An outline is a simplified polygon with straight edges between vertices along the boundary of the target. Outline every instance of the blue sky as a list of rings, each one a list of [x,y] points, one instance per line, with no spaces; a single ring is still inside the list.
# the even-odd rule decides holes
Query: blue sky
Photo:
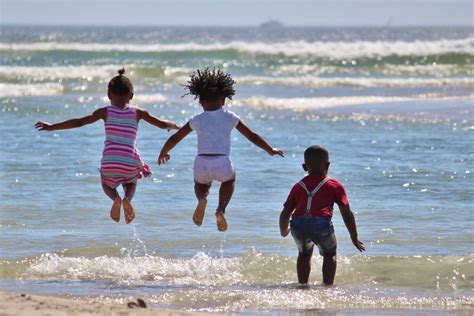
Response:
[[[305,0],[242,0],[238,1],[224,0],[104,0],[1,0],[1,24],[99,25],[171,25],[222,26],[257,25],[270,18],[275,18],[287,25],[302,26],[310,25],[323,26],[344,26],[385,25],[389,21],[395,26],[430,25],[472,25],[473,0]]]

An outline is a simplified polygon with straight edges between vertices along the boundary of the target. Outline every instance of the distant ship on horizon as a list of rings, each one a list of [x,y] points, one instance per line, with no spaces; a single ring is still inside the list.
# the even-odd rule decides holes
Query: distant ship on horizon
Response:
[[[260,28],[265,29],[277,29],[284,28],[285,26],[284,24],[279,21],[275,19],[270,19],[260,24]]]

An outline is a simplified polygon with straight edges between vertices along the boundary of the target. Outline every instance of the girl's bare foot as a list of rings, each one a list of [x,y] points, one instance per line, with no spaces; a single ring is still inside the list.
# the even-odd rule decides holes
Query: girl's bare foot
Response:
[[[203,221],[203,216],[204,218],[205,211],[207,204],[207,200],[205,199],[200,199],[193,215],[193,221],[197,226],[201,226]]]
[[[127,197],[126,197],[122,200],[124,212],[126,225],[132,222],[135,217],[135,215],[133,207],[130,202],[130,201]]]
[[[114,221],[119,222],[120,220],[120,214],[122,202],[121,198],[117,195],[114,199],[114,201],[112,207],[110,211],[110,216]]]
[[[224,213],[220,212],[216,212],[215,217],[216,215],[217,226],[218,230],[222,232],[226,231],[228,227],[226,220],[224,216]]]

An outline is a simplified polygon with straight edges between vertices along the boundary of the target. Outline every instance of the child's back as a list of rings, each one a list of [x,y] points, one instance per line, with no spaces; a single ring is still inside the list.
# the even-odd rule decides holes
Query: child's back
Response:
[[[194,130],[197,134],[198,151],[194,164],[195,193],[198,200],[198,204],[193,216],[193,222],[200,227],[202,223],[207,202],[207,196],[213,180],[221,182],[219,193],[219,204],[215,213],[217,221],[218,231],[226,231],[227,223],[224,216],[225,210],[233,194],[236,173],[230,159],[231,145],[231,132],[234,127],[252,142],[270,154],[283,156],[283,152],[277,148],[273,148],[259,135],[250,130],[240,119],[237,115],[232,112],[223,109],[226,98],[231,98],[235,93],[233,86],[234,82],[231,76],[219,70],[206,70],[194,72],[186,87],[192,94],[199,98],[199,102],[205,111],[194,117],[174,135],[170,137],[163,147],[158,160],[159,165],[171,159],[168,152],[185,137]]]
[[[230,155],[231,145],[231,132],[236,126],[239,123],[240,119],[237,115],[230,111],[221,108],[213,111],[205,111],[192,118],[189,122],[191,129],[195,131],[197,135],[197,143],[198,155],[205,154],[215,154]]]
[[[285,203],[280,216],[280,232],[283,237],[287,236],[289,232],[288,224],[291,216],[291,233],[298,248],[297,271],[299,284],[307,284],[309,278],[313,249],[316,244],[323,259],[323,284],[328,285],[333,284],[337,265],[336,256],[337,244],[332,219],[334,203],[338,205],[346,226],[350,233],[353,244],[360,252],[365,250],[362,243],[358,239],[355,220],[343,185],[338,181],[327,176],[330,163],[327,150],[319,146],[311,146],[304,152],[305,162],[302,167],[308,172],[307,176],[294,185]]]
[[[98,109],[88,116],[69,120],[55,124],[39,121],[35,125],[38,129],[47,131],[76,128],[101,120],[105,121],[105,130],[106,136],[100,170],[101,176],[101,184],[104,192],[113,202],[110,212],[111,217],[115,222],[120,222],[120,211],[123,205],[126,223],[132,222],[135,216],[131,202],[137,186],[137,180],[150,174],[148,166],[141,160],[139,151],[136,146],[136,141],[138,122],[142,119],[157,127],[165,129],[179,129],[175,123],[158,119],[144,110],[128,104],[134,95],[132,82],[124,75],[125,69],[119,69],[119,75],[114,77],[109,81],[107,95],[112,105]],[[116,189],[119,185],[123,185],[125,197],[122,199]]]
[[[120,184],[132,182],[139,178],[148,176],[151,173],[147,165],[141,160],[139,151],[136,145],[136,141],[138,124],[136,107],[130,105],[124,108],[111,105],[106,108],[105,133],[106,136],[100,170],[102,177],[102,181],[110,187],[115,188]]]

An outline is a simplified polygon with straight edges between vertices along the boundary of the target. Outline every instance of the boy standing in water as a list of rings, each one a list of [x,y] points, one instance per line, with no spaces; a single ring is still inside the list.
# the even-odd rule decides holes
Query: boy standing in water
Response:
[[[296,243],[299,252],[297,262],[298,283],[307,285],[311,268],[311,261],[314,245],[318,246],[320,254],[323,258],[322,272],[324,285],[333,285],[337,265],[336,256],[337,244],[332,223],[333,207],[335,202],[338,206],[345,224],[350,234],[352,242],[360,252],[365,251],[363,243],[358,240],[355,218],[350,208],[347,196],[344,188],[340,182],[327,176],[330,163],[328,151],[320,146],[311,146],[305,150],[303,169],[309,173],[301,181],[294,185],[285,203],[280,216],[280,232],[283,237],[287,236],[290,231]],[[291,230],[289,226],[290,216],[291,220]]]
[[[230,75],[219,70],[211,70],[207,68],[193,73],[185,88],[189,90],[189,94],[194,95],[199,101],[204,111],[194,117],[175,134],[170,137],[164,145],[158,159],[158,164],[163,164],[170,159],[169,151],[177,145],[180,141],[194,130],[197,134],[197,146],[198,151],[194,164],[195,193],[198,203],[193,216],[194,223],[199,227],[202,223],[207,203],[207,196],[213,180],[221,182],[219,193],[219,203],[215,214],[219,231],[227,231],[227,224],[224,215],[226,207],[230,201],[234,190],[235,178],[235,170],[230,159],[230,150],[231,146],[230,139],[231,132],[234,127],[250,141],[271,155],[279,155],[283,157],[284,153],[280,150],[272,147],[258,134],[249,129],[235,113],[223,109],[226,97],[231,99],[235,92],[233,86],[235,82]]]

